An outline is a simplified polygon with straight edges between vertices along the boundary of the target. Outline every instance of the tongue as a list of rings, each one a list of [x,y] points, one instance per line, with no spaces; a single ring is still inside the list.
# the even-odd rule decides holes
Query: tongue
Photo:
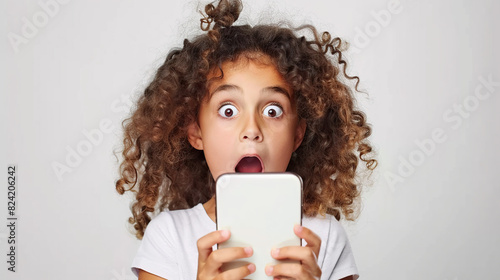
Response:
[[[262,168],[261,163],[259,159],[255,157],[245,157],[239,162],[235,169],[236,172],[243,173],[257,173],[262,172]]]

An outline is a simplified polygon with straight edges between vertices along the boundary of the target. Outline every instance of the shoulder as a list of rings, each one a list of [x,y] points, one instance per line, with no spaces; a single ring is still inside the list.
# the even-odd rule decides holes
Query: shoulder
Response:
[[[344,244],[349,241],[346,233],[341,223],[337,220],[332,215],[326,214],[325,216],[319,215],[315,217],[307,217],[303,218],[303,226],[307,227],[320,236],[323,242],[328,241],[332,241],[335,243],[340,243]]]
[[[164,211],[160,213],[151,220],[147,227],[142,241],[137,254],[132,265],[134,272],[137,276],[140,269],[167,279],[180,279],[180,275],[185,272],[190,276],[192,271],[196,272],[197,254],[196,240],[210,231],[215,230],[215,223],[209,218],[201,204],[199,204],[190,209],[168,211]]]
[[[208,217],[201,203],[192,208],[187,209],[168,211],[164,211],[158,214],[148,225],[145,232],[145,236],[155,236],[156,238],[160,238],[168,240],[172,240],[177,243],[199,238],[207,233],[215,230],[215,223]]]
[[[175,219],[170,211],[164,211],[155,216],[148,224],[145,230],[145,232],[141,243],[143,247],[148,245],[146,244],[151,244],[152,247],[161,248],[167,248],[164,246],[174,247],[175,242],[172,242],[173,236],[172,232],[175,228]]]
[[[170,228],[170,226],[175,224],[175,220],[177,220],[175,217],[174,211],[164,211],[162,212],[161,212],[152,219],[148,224],[146,228],[145,234],[149,233],[153,231],[164,231],[169,228]]]
[[[187,223],[191,220],[196,219],[200,214],[200,210],[199,212],[197,208],[202,205],[200,204],[194,207],[189,209],[173,210],[166,210],[161,212],[153,218],[146,228],[146,231],[150,230],[160,230],[169,226]]]
[[[187,219],[192,216],[195,215],[196,211],[195,210],[196,206],[194,207],[189,209],[173,210],[167,210],[160,212],[155,218],[150,222],[154,224],[169,223],[180,221]]]

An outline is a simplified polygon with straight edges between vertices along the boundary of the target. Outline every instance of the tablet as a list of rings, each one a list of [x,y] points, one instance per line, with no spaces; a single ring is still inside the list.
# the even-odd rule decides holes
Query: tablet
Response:
[[[231,231],[231,238],[224,243],[218,244],[218,248],[251,246],[254,252],[253,256],[223,265],[221,270],[225,270],[245,265],[252,261],[256,266],[256,271],[246,279],[272,279],[265,274],[265,265],[270,264],[278,264],[276,260],[271,257],[271,249],[286,246],[301,246],[301,239],[294,234],[293,229],[295,224],[301,224],[302,210],[302,181],[299,175],[291,173],[232,173],[220,175],[216,184],[216,218],[217,230],[227,229]]]

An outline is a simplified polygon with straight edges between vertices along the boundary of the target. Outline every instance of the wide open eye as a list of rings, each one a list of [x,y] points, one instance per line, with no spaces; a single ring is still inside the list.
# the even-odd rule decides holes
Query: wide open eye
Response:
[[[281,107],[277,105],[273,104],[271,104],[264,108],[264,110],[263,114],[268,117],[275,118],[280,117],[283,113],[283,111]]]
[[[221,106],[218,111],[219,115],[225,118],[231,118],[238,114],[239,111],[238,111],[234,105],[228,104],[224,104],[226,105]]]

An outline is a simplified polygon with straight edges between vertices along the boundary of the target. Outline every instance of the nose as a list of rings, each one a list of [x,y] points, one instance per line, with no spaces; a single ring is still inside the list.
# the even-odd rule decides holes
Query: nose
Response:
[[[263,140],[263,135],[258,121],[255,116],[249,116],[249,117],[245,119],[243,124],[243,128],[240,135],[240,140],[243,141],[251,141],[262,142]]]

